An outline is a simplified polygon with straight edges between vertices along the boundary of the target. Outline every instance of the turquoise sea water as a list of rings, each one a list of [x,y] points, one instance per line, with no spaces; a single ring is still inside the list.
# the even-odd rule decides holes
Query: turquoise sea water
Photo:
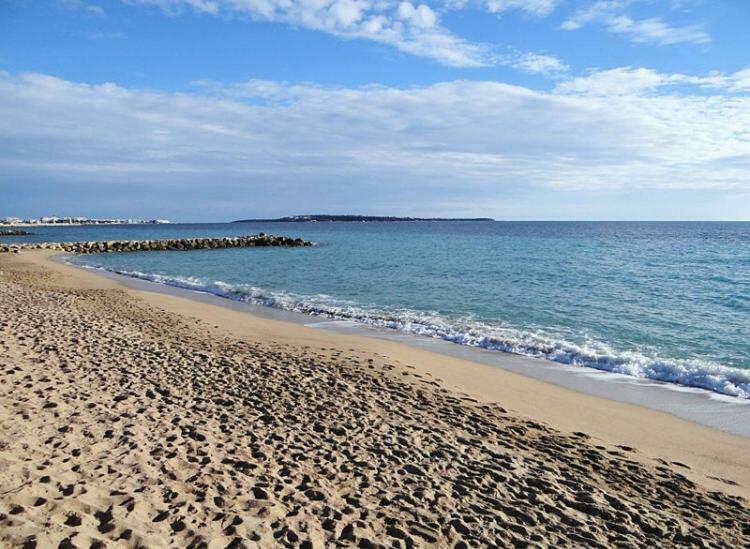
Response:
[[[293,249],[243,249],[115,254],[77,257],[74,262],[163,283],[211,292],[225,297],[329,318],[346,319],[479,347],[506,351],[577,365],[677,383],[750,399],[750,223],[421,222],[417,223],[353,223],[225,224],[113,227],[38,228],[36,236],[3,241],[126,239],[248,234],[260,232],[298,236],[317,242],[317,247]]]

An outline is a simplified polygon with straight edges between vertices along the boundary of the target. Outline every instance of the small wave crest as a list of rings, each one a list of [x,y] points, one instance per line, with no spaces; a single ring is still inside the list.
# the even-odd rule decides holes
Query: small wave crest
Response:
[[[235,300],[335,320],[349,320],[381,328],[393,329],[412,334],[430,337],[479,348],[500,351],[549,360],[567,365],[582,366],[635,377],[679,384],[746,399],[750,398],[750,371],[697,359],[659,359],[634,351],[617,351],[602,342],[589,341],[584,344],[576,343],[542,332],[488,324],[468,317],[450,319],[435,313],[403,309],[385,310],[374,307],[365,307],[322,294],[314,296],[267,290],[246,284],[231,284],[220,281],[208,281],[195,277],[185,277],[111,269],[104,269],[126,276],[181,288],[200,291]]]

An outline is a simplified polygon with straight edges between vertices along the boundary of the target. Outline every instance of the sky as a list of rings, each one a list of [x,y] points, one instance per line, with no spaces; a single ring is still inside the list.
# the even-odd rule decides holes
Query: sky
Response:
[[[477,216],[514,220],[750,220],[750,0],[731,0],[309,0],[0,0],[0,216],[78,215],[96,217],[167,218],[178,221],[214,221],[311,213],[341,213],[424,216]]]

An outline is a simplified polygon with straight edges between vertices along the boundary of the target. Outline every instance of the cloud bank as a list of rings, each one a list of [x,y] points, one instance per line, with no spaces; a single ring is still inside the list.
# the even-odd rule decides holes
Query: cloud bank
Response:
[[[468,203],[476,193],[500,197],[509,190],[528,188],[566,189],[750,189],[750,99],[746,94],[726,95],[715,90],[718,81],[724,88],[747,82],[747,75],[710,75],[713,94],[696,84],[695,93],[675,92],[668,84],[664,94],[652,93],[676,76],[621,69],[561,83],[556,91],[547,93],[495,82],[452,81],[419,88],[334,88],[270,81],[251,81],[231,86],[204,82],[195,94],[175,94],[124,88],[111,83],[93,85],[71,82],[47,75],[0,73],[0,165],[1,181],[39,180],[65,184],[97,185],[132,183],[155,189],[228,185],[248,200],[272,189],[294,196],[382,195],[407,189],[424,198],[439,190]],[[606,83],[631,78],[631,71],[645,84],[623,90]]]

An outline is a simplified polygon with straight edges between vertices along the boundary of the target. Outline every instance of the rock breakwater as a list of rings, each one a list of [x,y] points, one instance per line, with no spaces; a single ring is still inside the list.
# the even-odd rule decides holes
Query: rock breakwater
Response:
[[[311,243],[300,238],[293,238],[285,236],[278,236],[261,234],[237,237],[172,239],[158,240],[131,240],[60,242],[56,242],[0,244],[0,253],[16,252],[24,250],[44,249],[79,254],[146,251],[186,250],[252,247],[269,247],[273,246],[294,247],[310,246]]]

